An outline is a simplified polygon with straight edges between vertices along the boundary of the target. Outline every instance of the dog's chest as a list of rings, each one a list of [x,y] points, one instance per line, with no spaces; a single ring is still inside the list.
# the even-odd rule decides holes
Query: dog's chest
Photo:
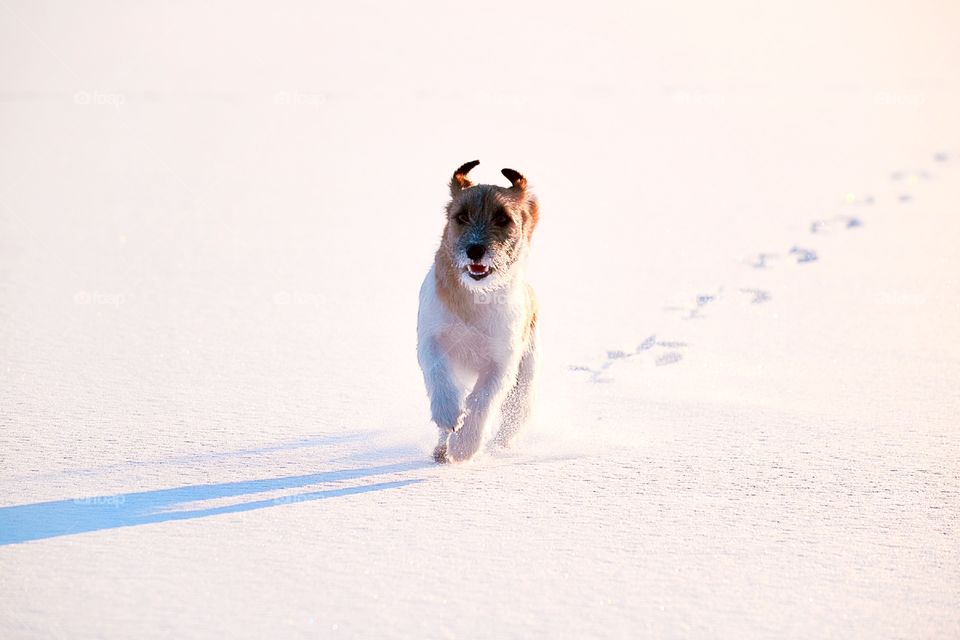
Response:
[[[421,292],[421,304],[418,327],[422,340],[429,336],[436,340],[444,355],[465,369],[479,370],[492,363],[506,363],[516,354],[522,352],[523,330],[526,314],[525,288],[507,287],[495,294],[487,295],[478,294],[456,300],[459,304],[468,306],[448,306],[438,294],[432,269],[424,282]]]
[[[447,350],[463,363],[479,367],[490,361],[505,361],[517,349],[520,325],[517,310],[511,306],[503,305],[491,305],[490,308],[481,308],[469,322],[450,314],[441,332],[441,340]]]

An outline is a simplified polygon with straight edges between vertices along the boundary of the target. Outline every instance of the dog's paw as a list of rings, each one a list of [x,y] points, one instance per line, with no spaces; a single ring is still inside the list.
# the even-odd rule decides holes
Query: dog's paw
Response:
[[[433,452],[433,458],[435,462],[439,464],[444,464],[452,461],[447,456],[447,444],[438,444]]]
[[[480,446],[480,436],[469,429],[461,429],[451,434],[447,442],[446,453],[446,459],[451,462],[462,462],[470,459],[475,455]]]

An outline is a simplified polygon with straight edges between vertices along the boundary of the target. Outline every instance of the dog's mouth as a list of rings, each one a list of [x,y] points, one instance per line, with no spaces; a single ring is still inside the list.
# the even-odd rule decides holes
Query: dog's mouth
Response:
[[[491,268],[485,265],[476,263],[472,263],[466,266],[467,273],[473,280],[481,280],[488,276],[492,272]]]

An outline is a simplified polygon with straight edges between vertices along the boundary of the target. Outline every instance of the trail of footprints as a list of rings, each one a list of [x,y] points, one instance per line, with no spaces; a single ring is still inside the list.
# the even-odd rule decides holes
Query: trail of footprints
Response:
[[[679,341],[659,340],[655,334],[647,337],[632,351],[616,350],[608,351],[605,359],[596,369],[585,366],[575,365],[569,368],[574,371],[581,371],[590,373],[590,382],[610,382],[613,380],[607,374],[610,368],[616,363],[645,356],[652,358],[655,366],[663,366],[673,364],[683,359],[682,351],[688,344]]]
[[[632,360],[650,360],[657,367],[675,364],[682,361],[687,343],[663,339],[652,333],[631,351],[619,350],[609,350],[599,366],[571,365],[570,371],[589,373],[589,381],[596,383],[613,382],[610,371],[617,364]],[[804,243],[794,245],[782,253],[774,252],[758,253],[746,260],[746,265],[754,269],[771,269],[784,260],[800,265],[815,262],[821,258],[815,249]],[[913,202],[912,189],[919,184],[933,179],[933,175],[925,170],[898,170],[890,173],[889,178],[894,185],[896,202],[903,205]],[[813,236],[822,236],[847,232],[865,226],[862,217],[858,215],[835,215],[830,217],[812,220],[809,225],[809,233]],[[725,297],[723,286],[713,292],[699,294],[687,305],[670,305],[663,308],[665,312],[677,314],[684,320],[698,320],[706,318],[705,309]],[[739,304],[763,304],[772,299],[772,293],[758,288],[739,288],[732,297]],[[854,209],[867,208],[878,202],[874,196],[849,193],[843,199],[843,205]],[[949,153],[943,151],[933,154],[933,162],[943,165],[952,159]]]

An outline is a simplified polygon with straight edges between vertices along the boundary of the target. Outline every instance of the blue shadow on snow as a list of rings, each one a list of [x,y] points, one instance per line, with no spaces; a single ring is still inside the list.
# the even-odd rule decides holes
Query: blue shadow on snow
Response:
[[[395,464],[267,479],[188,486],[132,493],[61,500],[0,508],[0,546],[107,529],[249,511],[296,502],[309,501],[402,487],[423,480],[412,478],[354,486],[326,489],[288,496],[199,509],[173,510],[176,505],[206,500],[227,498],[302,487],[314,484],[341,481],[412,470],[428,466],[427,462],[409,462]]]

